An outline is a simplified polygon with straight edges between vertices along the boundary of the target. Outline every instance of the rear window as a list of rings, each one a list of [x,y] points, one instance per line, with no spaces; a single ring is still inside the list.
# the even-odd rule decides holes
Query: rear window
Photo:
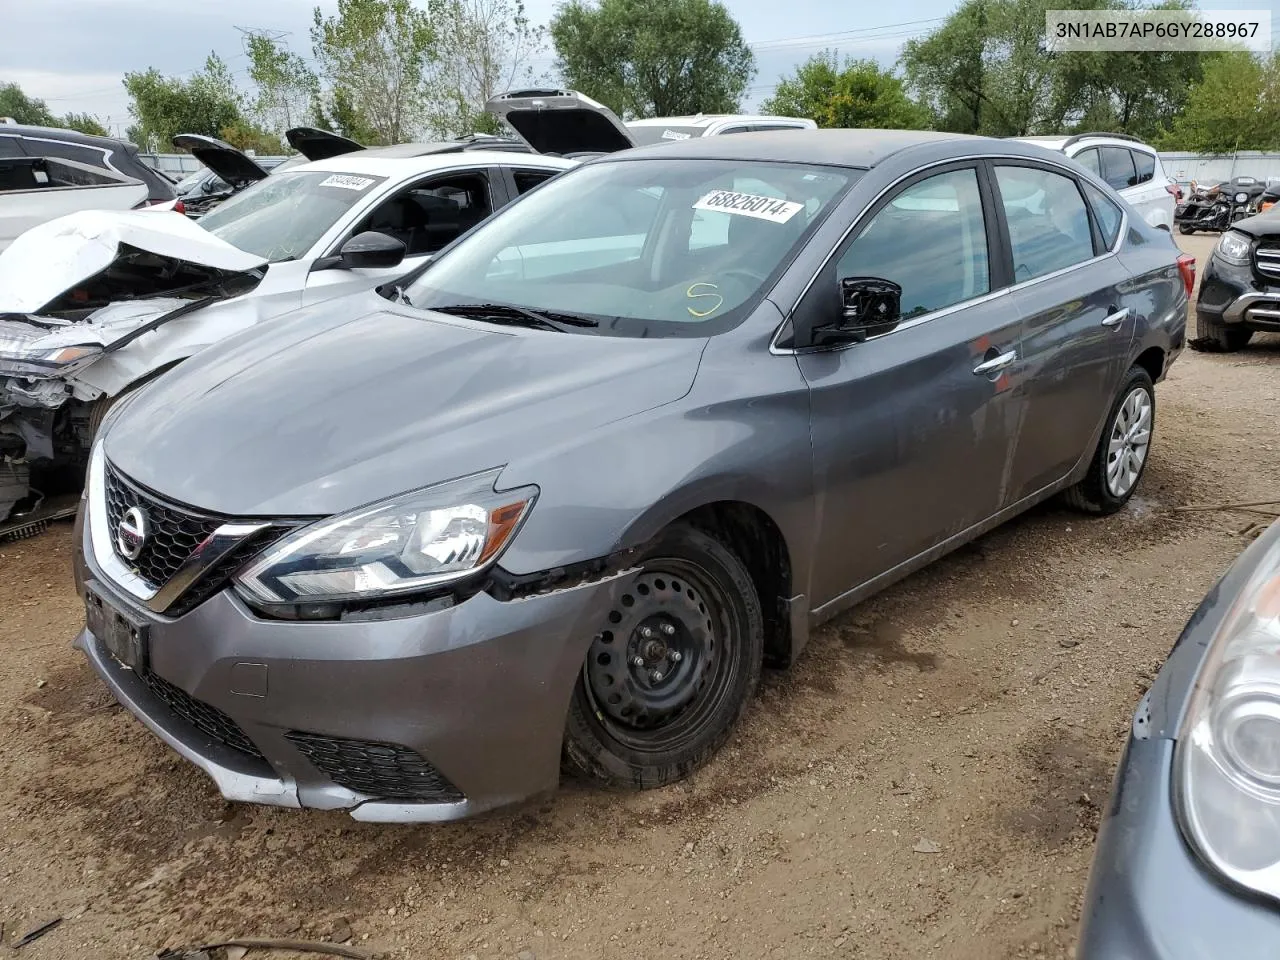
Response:
[[[1155,168],[1155,157],[1143,151],[1131,151],[1135,165],[1137,177],[1136,183],[1144,183],[1153,179]]]

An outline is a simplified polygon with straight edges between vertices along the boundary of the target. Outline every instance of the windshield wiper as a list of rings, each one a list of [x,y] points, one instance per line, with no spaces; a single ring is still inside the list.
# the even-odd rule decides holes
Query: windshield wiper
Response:
[[[508,304],[488,303],[472,303],[432,307],[435,311],[472,318],[486,322],[530,327],[568,332],[573,328],[589,328],[598,326],[598,321],[586,316],[548,311],[537,311]]]

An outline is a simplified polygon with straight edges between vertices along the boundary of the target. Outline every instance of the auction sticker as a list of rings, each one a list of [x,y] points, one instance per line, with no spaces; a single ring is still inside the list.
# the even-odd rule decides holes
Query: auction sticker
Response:
[[[318,185],[322,187],[329,186],[358,191],[362,191],[374,183],[375,179],[360,176],[335,174],[328,177]]]
[[[666,140],[674,140],[678,141],[690,139],[691,135],[688,133],[665,129],[659,138]]]
[[[752,217],[778,223],[785,223],[804,207],[803,203],[784,200],[773,197],[754,195],[722,190],[717,190],[705,195],[693,205],[693,209],[722,212]]]

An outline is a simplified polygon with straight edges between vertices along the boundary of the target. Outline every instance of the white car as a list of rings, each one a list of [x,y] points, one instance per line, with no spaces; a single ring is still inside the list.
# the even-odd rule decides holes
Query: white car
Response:
[[[198,222],[173,213],[150,210],[81,212],[32,228],[0,255],[0,494],[0,523],[16,509],[27,517],[36,496],[13,496],[14,490],[41,489],[41,474],[80,472],[92,433],[114,399],[207,346],[287,311],[363,289],[408,273],[453,240],[532,187],[576,165],[575,161],[520,152],[466,149],[423,154],[423,144],[367,149],[277,172],[228,199]]]
[[[1017,138],[1066,154],[1103,179],[1131,205],[1139,211],[1150,225],[1172,229],[1177,201],[1178,183],[1168,176],[1155,149],[1134,137],[1113,133],[1082,133],[1066,137],[1044,136]]]

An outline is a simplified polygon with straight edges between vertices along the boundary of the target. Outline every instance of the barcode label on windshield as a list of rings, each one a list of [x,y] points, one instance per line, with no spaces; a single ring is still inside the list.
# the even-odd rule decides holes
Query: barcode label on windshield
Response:
[[[778,223],[785,223],[804,207],[804,203],[782,200],[777,198],[718,190],[705,195],[694,204],[694,209],[721,212],[752,217]]]
[[[328,177],[319,184],[323,187],[329,186],[358,191],[362,191],[375,182],[373,179],[359,176],[334,174]]]

